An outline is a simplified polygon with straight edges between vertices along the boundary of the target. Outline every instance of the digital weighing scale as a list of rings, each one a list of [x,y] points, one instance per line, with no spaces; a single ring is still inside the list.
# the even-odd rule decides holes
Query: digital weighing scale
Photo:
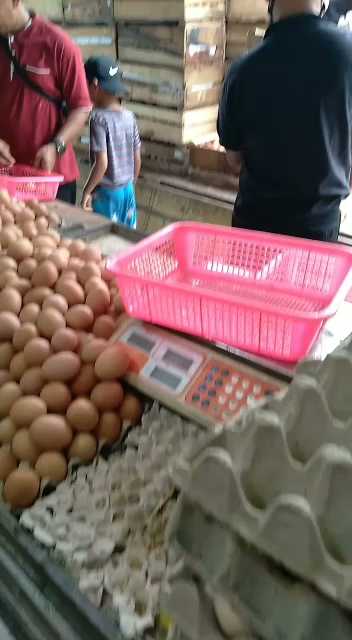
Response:
[[[159,401],[169,408],[206,427],[211,427],[217,424],[230,424],[244,408],[251,406],[283,389],[286,385],[275,378],[247,366],[209,348],[195,343],[165,330],[131,319],[128,319],[112,338],[112,342],[119,342],[124,344],[131,358],[131,371],[125,378],[134,388]]]

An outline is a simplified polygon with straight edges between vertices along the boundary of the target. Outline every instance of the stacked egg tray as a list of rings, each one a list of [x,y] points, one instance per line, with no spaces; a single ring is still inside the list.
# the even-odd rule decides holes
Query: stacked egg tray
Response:
[[[143,417],[141,426],[130,430],[117,450],[106,458],[99,456],[91,466],[73,467],[67,479],[51,494],[37,501],[33,507],[23,512],[20,521],[21,525],[32,532],[36,539],[55,554],[77,581],[80,589],[95,606],[104,608],[117,622],[125,638],[134,638],[154,627],[159,608],[160,587],[168,567],[176,562],[168,548],[165,534],[175,502],[175,488],[171,478],[177,467],[186,463],[189,454],[208,437],[202,429],[155,405]]]
[[[329,624],[318,624],[323,606],[307,599],[304,613],[291,626],[287,624],[287,610],[280,601],[278,588],[264,589],[260,599],[265,599],[265,592],[271,592],[272,606],[286,618],[285,631],[278,632],[273,621],[280,613],[267,613],[270,623],[264,623],[261,616],[251,618],[251,630],[269,640],[290,639],[319,638],[352,638],[352,511],[350,501],[352,482],[352,343],[347,344],[320,364],[304,363],[284,397],[269,402],[266,407],[249,410],[236,425],[210,438],[206,446],[197,452],[188,468],[179,473],[177,482],[182,490],[170,530],[171,539],[176,549],[185,556],[185,563],[178,576],[171,579],[169,588],[165,590],[165,605],[178,624],[186,616],[185,605],[198,613],[182,632],[190,639],[206,638],[241,637],[247,633],[246,616],[235,603],[235,595],[240,596],[249,575],[253,575],[253,562],[246,567],[243,558],[243,544],[270,561],[272,565],[283,569],[312,593],[316,591],[324,601],[324,610],[328,611],[331,602],[346,614],[335,636]],[[251,581],[253,594],[259,589],[260,581]],[[297,593],[291,589],[291,604],[297,604]],[[189,594],[184,601],[180,595],[180,583],[182,593],[187,587]],[[211,593],[211,614],[206,615]],[[215,606],[214,599],[220,597],[220,609]],[[233,633],[220,633],[229,626]],[[212,628],[209,620],[213,620],[218,636]]]

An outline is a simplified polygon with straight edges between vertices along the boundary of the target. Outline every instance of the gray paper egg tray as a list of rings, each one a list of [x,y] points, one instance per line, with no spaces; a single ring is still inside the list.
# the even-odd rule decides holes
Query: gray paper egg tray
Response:
[[[350,496],[352,491],[352,349],[348,346],[329,357],[309,375],[297,375],[284,398],[271,403],[269,408],[249,411],[238,424],[216,436],[193,460],[187,473],[178,477],[183,490],[171,533],[188,558],[197,560],[199,567],[206,567],[207,579],[221,585],[224,590],[231,588],[231,582],[225,580],[234,570],[235,543],[237,536],[301,579],[311,583],[323,593],[352,612],[352,513]],[[185,535],[189,518],[193,521],[194,537]]]

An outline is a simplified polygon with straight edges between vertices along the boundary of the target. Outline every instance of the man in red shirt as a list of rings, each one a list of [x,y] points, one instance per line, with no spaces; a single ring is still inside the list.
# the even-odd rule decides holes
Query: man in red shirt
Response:
[[[91,107],[83,63],[79,49],[63,31],[53,24],[27,11],[21,0],[0,0],[0,84],[1,88],[0,109],[0,163],[9,167],[15,163],[33,165],[49,172],[53,171],[64,175],[64,184],[59,188],[58,198],[74,204],[76,197],[76,181],[79,176],[79,171],[72,144],[87,121]],[[11,58],[16,59],[32,82],[41,88],[48,96],[66,104],[68,113],[64,118],[59,105],[41,95],[28,85],[17,69]]]

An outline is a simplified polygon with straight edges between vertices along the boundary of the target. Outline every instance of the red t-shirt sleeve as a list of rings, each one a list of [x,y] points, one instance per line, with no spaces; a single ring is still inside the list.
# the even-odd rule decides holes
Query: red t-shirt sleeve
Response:
[[[58,67],[58,74],[59,84],[62,88],[63,97],[67,104],[70,110],[81,108],[87,108],[88,111],[91,107],[91,102],[89,94],[83,62],[80,49],[66,36],[59,54]]]

